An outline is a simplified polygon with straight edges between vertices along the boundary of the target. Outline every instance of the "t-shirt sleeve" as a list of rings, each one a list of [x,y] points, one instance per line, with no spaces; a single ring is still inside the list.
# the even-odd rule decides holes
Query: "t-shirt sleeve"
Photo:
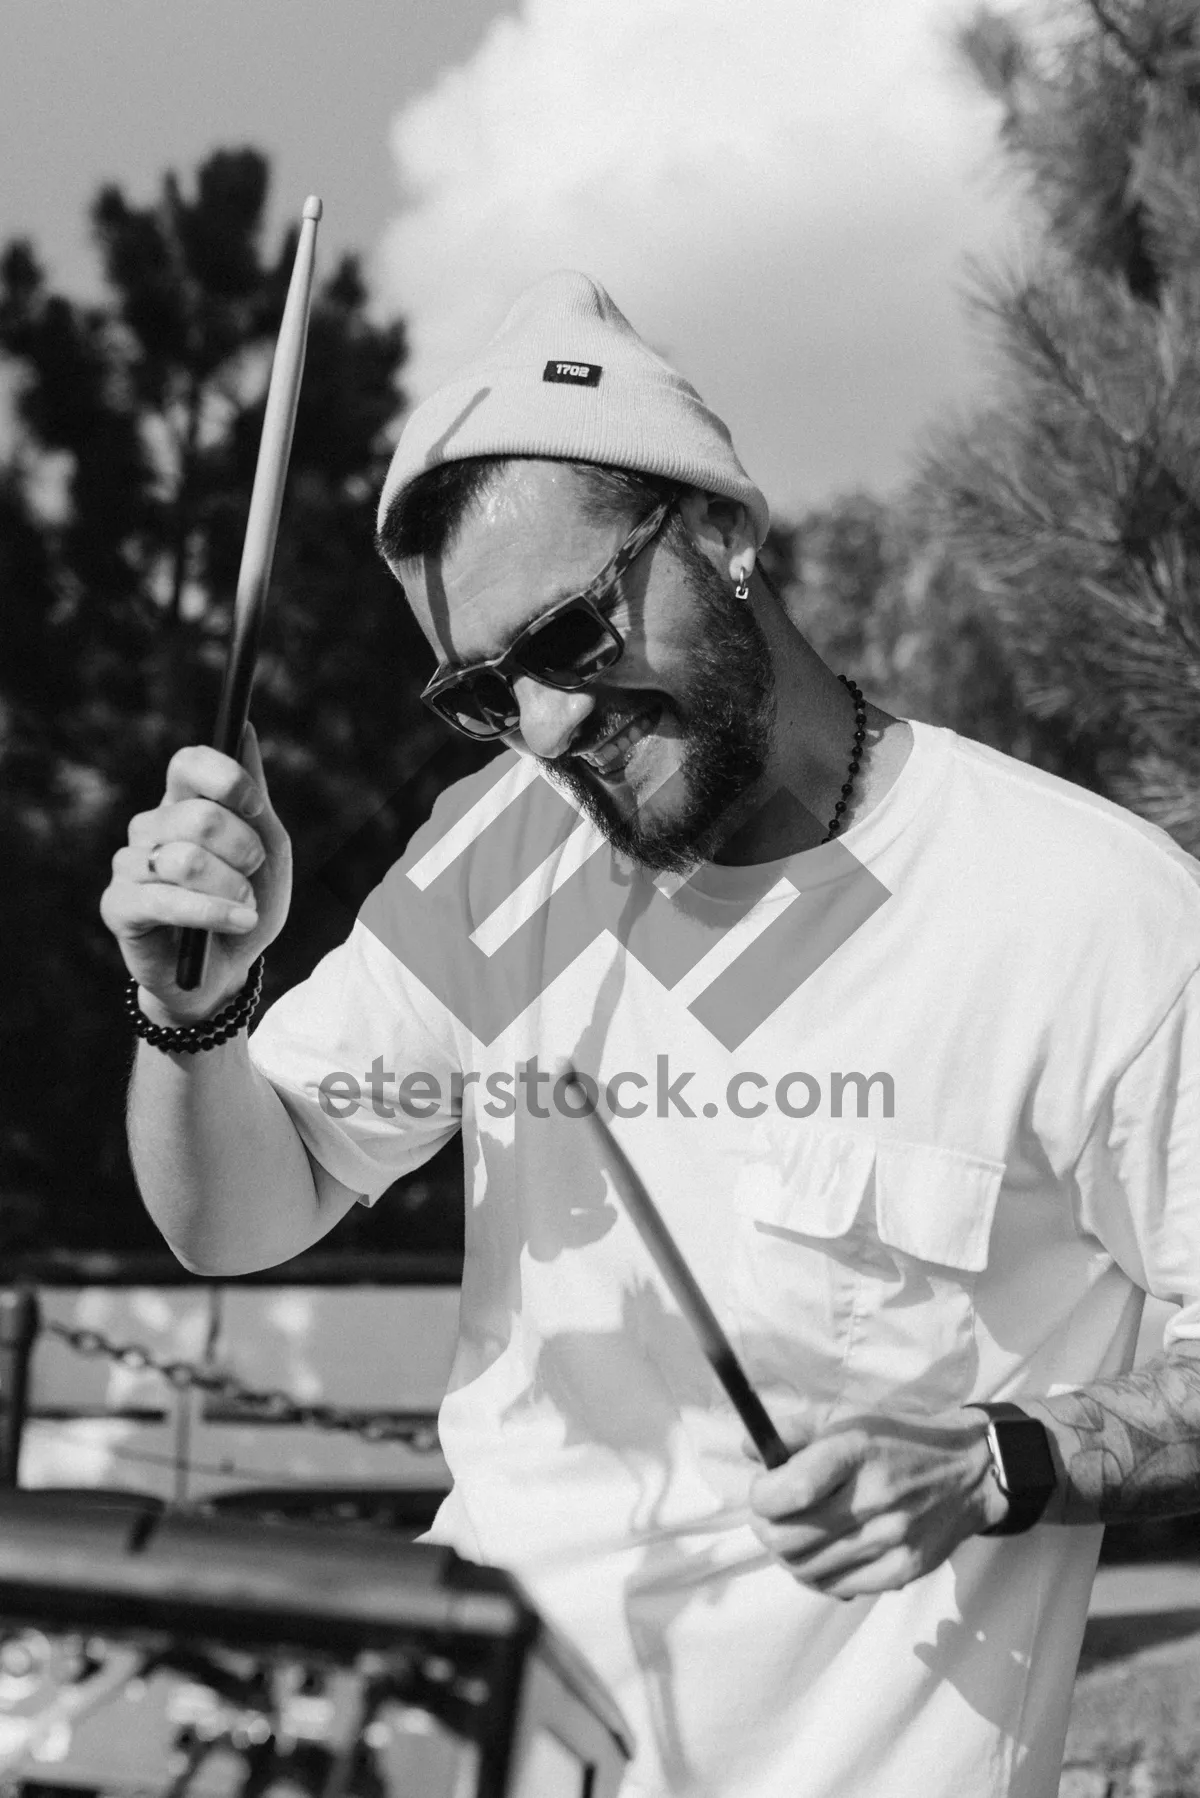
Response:
[[[460,1126],[464,1058],[471,1034],[462,1018],[490,1016],[482,1002],[495,977],[483,971],[487,958],[471,948],[475,927],[529,870],[509,863],[524,852],[521,833],[503,829],[499,845],[489,828],[538,776],[532,758],[508,751],[443,791],[401,857],[367,897],[347,941],[324,958],[310,977],[274,1004],[250,1039],[250,1056],[277,1090],[311,1156],[332,1175],[371,1204],[394,1180],[422,1165]]]
[[[250,1058],[276,1089],[310,1155],[369,1205],[395,1180],[423,1164],[460,1126],[460,1057],[452,1022],[443,1008],[361,920],[344,943],[320,961],[310,977],[273,1004],[249,1039]]]
[[[1076,1172],[1080,1181],[1082,1224],[1099,1239],[1123,1270],[1144,1291],[1179,1308],[1167,1325],[1164,1341],[1200,1340],[1200,974],[1193,975],[1150,1037],[1115,1082]]]

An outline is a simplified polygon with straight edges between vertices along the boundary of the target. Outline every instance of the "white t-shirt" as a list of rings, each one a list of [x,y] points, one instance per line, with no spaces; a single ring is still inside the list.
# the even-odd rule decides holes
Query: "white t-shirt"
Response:
[[[1129,1366],[1145,1291],[1180,1305],[1167,1335],[1200,1338],[1200,869],[1165,836],[1111,804],[944,730],[914,723],[911,756],[883,801],[839,840],[762,869],[702,868],[686,886],[630,870],[529,759],[507,755],[445,795],[339,949],[269,1012],[251,1043],[315,1159],[370,1202],[462,1126],[466,1168],[466,1246],[458,1350],[439,1425],[454,1484],[432,1534],[466,1555],[512,1568],[605,1678],[639,1738],[627,1792],[709,1798],[1042,1797],[1054,1789],[1100,1529],[1044,1525],[1013,1539],[968,1539],[941,1568],[899,1592],[843,1603],[807,1590],[765,1555],[747,1523],[744,1435],[578,1123],[556,1108],[553,1081],[527,1078],[570,1062],[610,1091],[618,1132],[775,1419],[823,1425],[873,1407],[929,1412],[975,1399],[1048,1395]]]

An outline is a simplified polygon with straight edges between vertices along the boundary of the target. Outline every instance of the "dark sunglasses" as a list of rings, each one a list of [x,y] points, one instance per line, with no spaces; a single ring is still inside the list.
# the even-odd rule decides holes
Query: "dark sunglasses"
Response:
[[[455,729],[474,739],[494,738],[517,729],[521,712],[513,691],[512,674],[526,675],[541,684],[561,690],[578,690],[619,661],[624,649],[624,637],[604,614],[619,601],[621,578],[661,532],[675,504],[673,500],[662,503],[635,527],[602,570],[582,593],[563,599],[522,630],[503,654],[465,667],[437,671],[420,696],[435,713]]]

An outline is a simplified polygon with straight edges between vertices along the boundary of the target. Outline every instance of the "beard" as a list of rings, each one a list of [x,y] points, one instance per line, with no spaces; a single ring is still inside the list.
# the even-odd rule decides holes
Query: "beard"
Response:
[[[720,575],[684,534],[684,542],[672,547],[685,572],[686,585],[696,607],[697,630],[688,681],[678,698],[662,696],[679,723],[680,766],[654,794],[665,816],[644,819],[636,802],[631,813],[623,813],[597,777],[573,765],[571,756],[542,763],[616,849],[648,869],[685,874],[711,855],[744,819],[747,797],[765,771],[775,714],[775,684],[768,643],[751,610],[730,593]]]

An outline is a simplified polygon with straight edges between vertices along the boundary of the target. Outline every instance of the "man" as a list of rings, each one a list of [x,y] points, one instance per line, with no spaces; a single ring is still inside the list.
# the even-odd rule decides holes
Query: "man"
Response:
[[[288,911],[288,850],[251,734],[241,767],[203,748],[174,757],[161,806],[133,821],[103,906],[136,985],[132,1148],[145,1201],[183,1262],[212,1275],[254,1269],[296,1253],[462,1128],[468,1180],[460,1343],[439,1427],[455,1483],[433,1533],[464,1553],[514,1568],[602,1671],[639,1736],[629,1792],[757,1798],[1051,1793],[1103,1519],[1186,1510],[1200,1504],[1200,906],[1196,865],[1160,833],[1110,804],[945,731],[883,715],[818,660],[755,565],[768,516],[723,427],[587,278],[564,273],[527,292],[481,357],[407,421],[380,505],[380,542],[438,659],[427,697],[451,724],[510,751],[447,794],[337,950],[245,1040],[241,991]],[[583,1096],[610,1116],[793,1453],[764,1471],[646,1255],[573,1109]],[[1129,1374],[1144,1291],[1179,1304],[1164,1356]],[[174,986],[175,926],[217,931],[205,986],[189,995]]]

